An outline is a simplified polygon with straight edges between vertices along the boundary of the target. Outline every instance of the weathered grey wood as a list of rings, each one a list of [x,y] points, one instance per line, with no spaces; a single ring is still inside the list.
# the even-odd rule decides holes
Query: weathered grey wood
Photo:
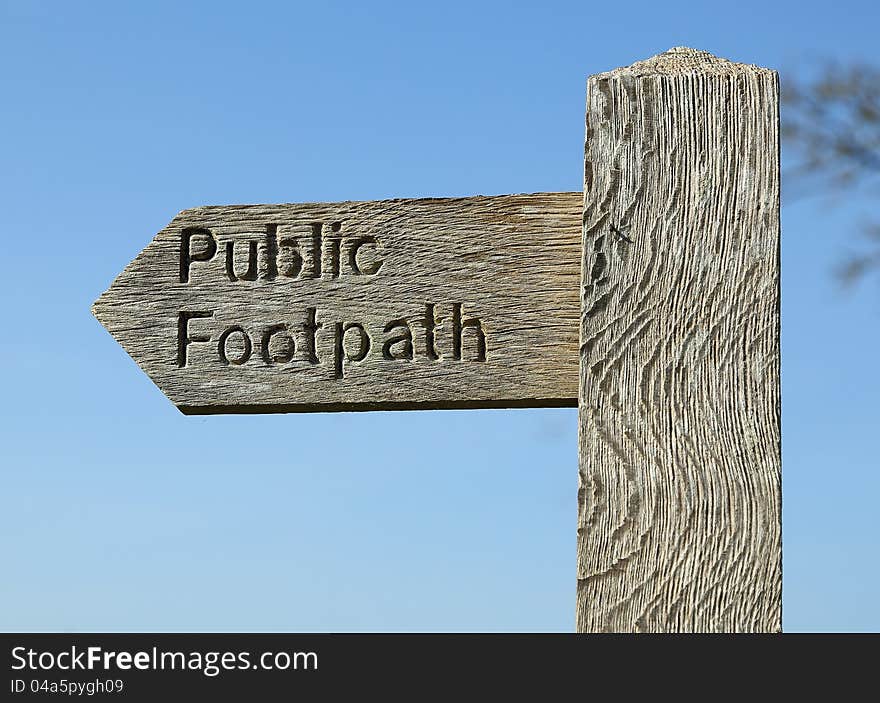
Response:
[[[181,212],[113,283],[94,305],[94,314],[168,397],[185,413],[315,411],[420,408],[574,406],[577,402],[579,297],[582,195],[576,192],[511,196],[307,204],[201,207]],[[233,245],[233,276],[252,280],[230,280],[227,261],[228,244]],[[432,346],[427,305],[434,305],[436,327]],[[407,321],[413,347],[409,348],[401,321]],[[319,328],[310,327],[309,309],[313,309]],[[250,246],[254,246],[255,266],[250,268]],[[312,255],[320,234],[320,256]],[[211,316],[180,317],[182,312]],[[396,336],[400,340],[383,349]]]
[[[781,626],[781,547],[779,358],[779,224],[778,81],[775,71],[724,61],[705,53],[678,47],[649,60],[590,78],[588,83],[581,341],[577,628],[581,631],[778,631]]]

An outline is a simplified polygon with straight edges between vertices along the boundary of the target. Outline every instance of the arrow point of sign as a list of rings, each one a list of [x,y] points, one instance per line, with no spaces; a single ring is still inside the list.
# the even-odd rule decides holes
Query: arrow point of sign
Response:
[[[92,304],[90,309],[92,314],[101,325],[153,382],[165,396],[177,405],[175,389],[164,383],[159,372],[171,357],[165,349],[165,339],[174,316],[168,308],[169,303],[163,294],[171,281],[165,272],[162,260],[168,255],[167,246],[173,235],[169,228],[178,220],[177,216],[135,257]]]
[[[109,292],[110,292],[109,287],[108,290],[104,291],[92,304],[90,308],[91,313],[102,326],[106,330],[113,336],[108,327],[108,317],[107,313]]]

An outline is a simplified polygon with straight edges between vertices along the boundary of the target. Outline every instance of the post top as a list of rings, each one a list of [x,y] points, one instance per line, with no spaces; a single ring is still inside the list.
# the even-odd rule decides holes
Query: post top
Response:
[[[737,63],[714,55],[708,52],[682,46],[678,46],[647,59],[594,76],[599,79],[622,75],[638,77],[653,75],[679,75],[700,73],[706,75],[732,75],[744,73],[772,73],[772,70],[749,64]]]

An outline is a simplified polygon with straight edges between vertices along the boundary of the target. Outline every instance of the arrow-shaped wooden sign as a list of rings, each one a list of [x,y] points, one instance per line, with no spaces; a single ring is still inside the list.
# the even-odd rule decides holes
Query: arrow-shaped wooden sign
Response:
[[[306,204],[201,207],[180,212],[122,273],[94,305],[93,313],[183,413],[304,411],[577,405],[579,299],[582,193],[547,193],[511,196]]]

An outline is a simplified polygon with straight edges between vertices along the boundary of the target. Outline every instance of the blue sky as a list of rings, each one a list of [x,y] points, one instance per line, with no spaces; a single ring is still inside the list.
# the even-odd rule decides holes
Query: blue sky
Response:
[[[4,333],[0,338],[0,478],[0,630],[573,630],[577,456],[574,410],[463,411],[184,418],[90,316],[89,307],[115,276],[179,210],[202,204],[347,200],[581,189],[585,77],[684,44],[795,75],[817,57],[880,62],[875,38],[880,13],[871,2],[837,2],[833,14],[818,3],[431,3],[57,3],[0,1],[0,203],[3,215],[1,289]],[[844,295],[830,275],[877,202],[855,197],[787,202],[783,208],[784,623],[787,630],[880,630],[877,501],[880,293],[877,281]]]

